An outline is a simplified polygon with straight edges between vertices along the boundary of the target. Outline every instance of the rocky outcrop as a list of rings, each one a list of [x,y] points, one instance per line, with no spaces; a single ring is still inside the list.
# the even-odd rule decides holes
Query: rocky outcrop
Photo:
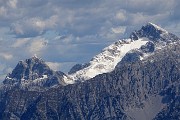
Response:
[[[60,72],[56,72],[50,69],[48,65],[40,58],[38,58],[34,56],[33,58],[27,59],[24,61],[20,61],[12,72],[13,73],[8,74],[3,82],[3,85],[11,87],[15,87],[24,89],[29,90],[34,90],[48,88],[59,85],[61,85],[63,86],[67,84],[64,81],[64,77],[66,77],[66,75],[64,73]]]

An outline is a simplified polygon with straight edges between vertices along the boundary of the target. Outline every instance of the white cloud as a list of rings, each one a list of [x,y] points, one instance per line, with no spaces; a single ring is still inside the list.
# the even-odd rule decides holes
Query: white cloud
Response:
[[[17,6],[17,4],[18,0],[9,0],[8,3],[8,5],[12,8],[16,8]]]
[[[1,63],[0,61],[0,69],[1,67],[0,72],[0,84],[5,78],[5,77],[7,74],[12,72],[12,68],[5,64],[6,63]]]
[[[66,73],[68,73],[71,67],[75,65],[76,64],[78,63],[75,62],[46,62],[46,63],[52,70],[57,71],[61,70],[62,71]]]
[[[120,26],[118,27],[112,28],[112,31],[117,34],[124,34],[125,30],[126,32],[126,27],[124,26]]]
[[[5,60],[9,60],[13,58],[13,55],[8,53],[0,53],[0,57],[4,58]]]
[[[56,71],[60,70],[61,64],[56,62],[46,62],[48,66],[52,69]]]
[[[33,36],[37,36],[42,34],[47,30],[49,30],[53,28],[54,27],[56,27],[57,17],[55,14],[54,16],[52,16],[49,18],[45,20],[41,19],[43,18],[37,17],[36,17],[28,19],[22,19],[22,21],[18,21],[14,23],[11,25],[11,29],[12,33],[16,34],[18,36],[22,37],[31,36],[29,37]]]
[[[75,65],[76,64],[78,63],[74,62],[46,62],[46,63],[52,70],[57,71],[61,70],[63,72],[68,73],[71,67]]]
[[[5,16],[7,13],[7,11],[5,7],[3,6],[1,6],[0,9],[0,17],[3,16]]]
[[[46,45],[47,45],[47,41],[43,38],[38,37],[36,38],[32,40],[31,40],[30,44],[28,48],[28,50],[32,56],[33,55],[36,54],[40,56],[42,54],[42,50],[45,49]]]
[[[26,44],[30,39],[31,38],[19,38],[21,39],[17,39],[14,44],[13,43],[11,47],[18,48],[16,47],[20,47]]]
[[[124,22],[127,18],[124,12],[118,12],[115,17],[117,19],[121,21],[122,22]]]
[[[59,32],[72,34],[75,36],[83,36],[95,34],[100,32],[102,25],[110,29],[116,25],[127,26],[131,25],[136,26],[142,24],[144,24],[147,20],[151,21],[153,20],[158,23],[161,22],[162,24],[167,23],[173,16],[173,19],[180,19],[174,16],[179,14],[179,10],[177,6],[180,2],[176,0],[126,0],[127,1],[119,0],[111,1],[107,0],[91,1],[87,1],[85,2],[81,0],[77,1],[70,1],[64,0],[60,1],[54,0],[55,1],[47,0],[38,0],[34,1],[28,0],[25,1],[21,0],[6,0],[8,1],[3,0],[0,12],[0,15],[6,15],[6,19],[0,23],[7,26],[11,26],[12,33],[13,33],[18,37],[33,37],[38,36],[43,34],[49,30],[54,30]],[[172,15],[170,16],[167,15],[164,19],[159,19],[161,14],[163,14],[170,11]],[[111,22],[111,26],[107,24],[107,20]],[[139,22],[137,22],[140,18],[144,19]],[[175,24],[174,22],[170,24]]]

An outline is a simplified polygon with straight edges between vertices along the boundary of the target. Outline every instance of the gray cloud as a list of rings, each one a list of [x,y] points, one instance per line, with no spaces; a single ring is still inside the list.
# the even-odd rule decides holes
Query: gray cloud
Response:
[[[89,34],[93,35],[101,31],[102,27],[107,27],[108,30],[115,26],[120,25],[127,26],[131,25],[135,26],[146,23],[147,21],[151,21],[159,23],[164,24],[172,17],[173,20],[177,20],[179,23],[178,16],[179,16],[178,7],[179,1],[175,0],[125,0],[127,1],[119,0],[114,0],[113,2],[108,0],[98,0],[100,1],[90,0],[85,1],[83,0],[51,0],[53,1],[47,0],[26,0],[28,1],[20,0],[8,0],[6,1],[1,2],[0,12],[1,20],[1,24],[4,25],[11,26],[11,30],[13,34],[14,34],[18,37],[32,37],[44,34],[47,31],[52,29],[61,33],[65,32],[70,34],[74,34],[76,36],[83,36]],[[39,22],[43,23],[40,25],[38,25],[34,22]],[[48,25],[53,23],[56,25]],[[52,19],[53,16],[56,19]],[[166,16],[163,15],[166,14]]]

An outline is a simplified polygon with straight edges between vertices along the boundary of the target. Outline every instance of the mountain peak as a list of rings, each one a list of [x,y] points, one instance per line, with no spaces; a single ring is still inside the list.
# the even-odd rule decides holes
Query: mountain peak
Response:
[[[171,41],[172,43],[172,40],[175,41],[179,39],[176,35],[173,34],[168,32],[168,31],[153,23],[149,22],[148,23],[142,26],[140,30],[132,32],[132,34],[130,36],[131,39],[134,40],[139,40],[137,39],[145,37],[155,42],[162,41],[166,42]]]
[[[164,33],[162,32],[167,33],[169,32],[167,31],[161,27],[153,23],[149,22],[147,24],[142,27],[142,29],[145,28],[143,29],[147,28],[146,29],[150,28],[158,31],[161,33]]]
[[[29,60],[42,61],[43,61],[42,58],[38,57],[35,53],[30,59],[29,57]],[[27,58],[27,60],[28,60],[28,59]]]
[[[59,85],[65,85],[64,79],[65,80],[69,80],[69,78],[63,73],[59,71],[60,72],[56,72],[50,69],[50,68],[45,62],[42,58],[38,58],[37,56],[34,56],[28,59],[19,61],[18,63],[11,73],[7,75],[4,81],[3,80],[3,84],[12,86],[16,85],[15,86],[25,89],[29,89],[32,90],[35,88],[47,87],[51,87]]]
[[[126,61],[126,63],[129,62],[133,62],[137,60],[142,60],[157,50],[171,43],[175,42],[179,40],[179,38],[173,34],[168,32],[162,28],[150,22],[145,25],[139,30],[135,31],[131,34],[130,39],[123,39],[116,42],[103,49],[102,52],[93,57],[89,63],[88,62],[86,68],[82,65],[77,65],[73,67],[69,73],[70,78],[75,81],[82,81],[87,80],[94,77],[99,74],[110,72],[114,70],[114,69],[118,64],[118,63],[122,61],[122,62]]]
[[[32,59],[39,59],[37,55],[35,53],[32,57]]]
[[[21,79],[31,79],[31,80],[35,79],[39,77],[38,75],[43,75],[45,73],[52,73],[52,71],[45,63],[42,59],[34,56],[28,59],[19,61],[19,62],[16,66],[15,68],[9,76],[10,78]]]

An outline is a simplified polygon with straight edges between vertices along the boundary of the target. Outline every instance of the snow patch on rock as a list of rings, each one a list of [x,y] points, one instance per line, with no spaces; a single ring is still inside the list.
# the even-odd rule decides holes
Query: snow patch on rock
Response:
[[[125,55],[127,53],[132,50],[137,49],[138,49],[143,45],[144,45],[149,41],[146,39],[139,39],[134,41],[130,39],[123,39],[125,40],[120,40],[103,49],[102,52],[94,57],[93,58],[90,62],[90,65],[87,67],[81,70],[80,70],[73,74],[71,74],[68,76],[72,79],[71,83],[74,83],[74,81],[83,81],[94,77],[99,74],[111,72],[115,67],[121,60]]]

